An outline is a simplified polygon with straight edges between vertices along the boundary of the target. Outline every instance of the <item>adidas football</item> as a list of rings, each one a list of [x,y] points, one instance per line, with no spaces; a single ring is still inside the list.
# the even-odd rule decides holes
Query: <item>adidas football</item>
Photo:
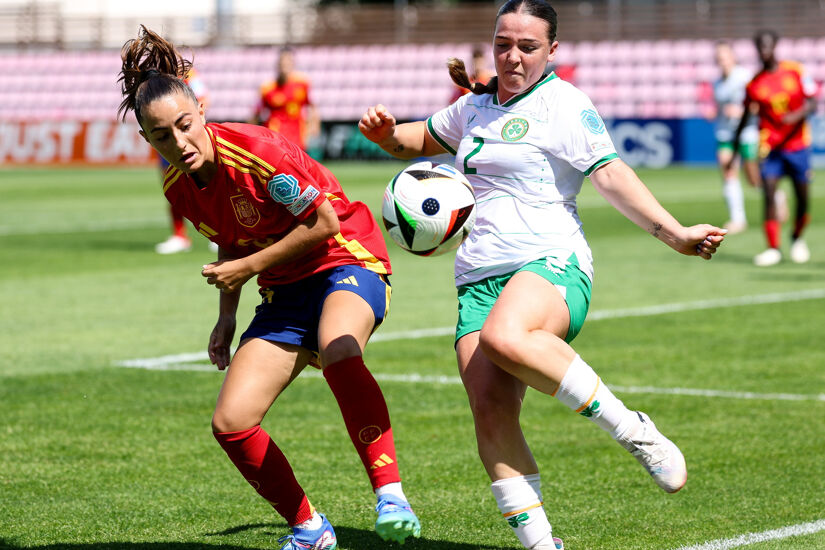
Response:
[[[395,176],[385,190],[382,207],[383,222],[390,236],[397,245],[406,250],[421,256],[434,256],[456,249],[470,233],[476,217],[476,205],[471,185],[464,175],[451,166],[426,161],[410,165]]]

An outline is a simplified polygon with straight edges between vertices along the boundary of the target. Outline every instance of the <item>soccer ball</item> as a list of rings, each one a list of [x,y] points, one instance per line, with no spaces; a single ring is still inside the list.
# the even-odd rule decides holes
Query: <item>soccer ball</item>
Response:
[[[439,255],[455,249],[462,243],[472,229],[476,215],[476,204],[471,185],[463,175],[451,166],[427,161],[410,165],[395,176],[385,190],[382,207],[383,222],[390,236],[398,246],[417,255],[426,256]]]

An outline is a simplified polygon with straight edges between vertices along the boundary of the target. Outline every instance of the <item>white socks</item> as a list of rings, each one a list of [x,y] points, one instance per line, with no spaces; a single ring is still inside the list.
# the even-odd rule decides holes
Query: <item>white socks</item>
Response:
[[[322,525],[323,521],[321,517],[317,511],[313,511],[312,517],[305,521],[292,527],[300,529],[304,529],[312,531],[319,529]]]
[[[744,203],[744,197],[741,184],[739,178],[730,178],[724,182],[723,189],[723,193],[728,209],[731,222],[740,223],[746,222],[746,217]]]
[[[542,495],[540,489],[541,482],[539,473],[525,476],[497,480],[491,484],[491,489],[502,514],[522,544],[529,549],[536,548],[543,544],[552,544],[552,533],[551,526],[542,507]]]
[[[640,422],[636,413],[626,408],[622,401],[615,397],[589,365],[582,360],[580,356],[576,355],[560,384],[555,396],[563,403],[576,412],[588,418],[608,433],[615,439],[619,439]]]
[[[401,482],[394,482],[383,485],[375,490],[375,495],[379,498],[386,494],[390,494],[394,496],[398,497],[404,500],[404,501],[408,501],[403,491]]]

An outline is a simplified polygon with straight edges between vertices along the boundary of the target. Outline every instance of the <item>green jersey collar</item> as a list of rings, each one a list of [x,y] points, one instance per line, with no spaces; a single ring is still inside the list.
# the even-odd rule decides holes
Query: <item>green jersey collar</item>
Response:
[[[554,72],[550,72],[549,74],[545,73],[533,86],[526,91],[512,97],[500,106],[509,107],[535,91],[539,87],[559,77]],[[493,95],[493,104],[499,105],[498,92]]]

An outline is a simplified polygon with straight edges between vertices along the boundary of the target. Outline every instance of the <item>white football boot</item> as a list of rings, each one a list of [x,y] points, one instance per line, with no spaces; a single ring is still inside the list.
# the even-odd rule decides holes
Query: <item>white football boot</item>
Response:
[[[176,235],[172,235],[166,240],[156,245],[155,248],[156,253],[164,255],[184,252],[188,252],[191,248],[192,244],[190,239]]]
[[[761,267],[766,267],[778,264],[782,260],[782,255],[779,249],[773,248],[769,248],[764,251],[756,255],[753,260],[755,265]]]
[[[808,247],[804,240],[800,239],[796,239],[792,244],[790,248],[790,258],[795,263],[807,263],[810,259],[810,252]]]
[[[663,490],[669,493],[674,493],[678,491],[685,485],[687,477],[687,471],[684,457],[678,447],[658,431],[654,424],[646,414],[636,411],[641,423],[634,432],[617,441],[634,456]]]

